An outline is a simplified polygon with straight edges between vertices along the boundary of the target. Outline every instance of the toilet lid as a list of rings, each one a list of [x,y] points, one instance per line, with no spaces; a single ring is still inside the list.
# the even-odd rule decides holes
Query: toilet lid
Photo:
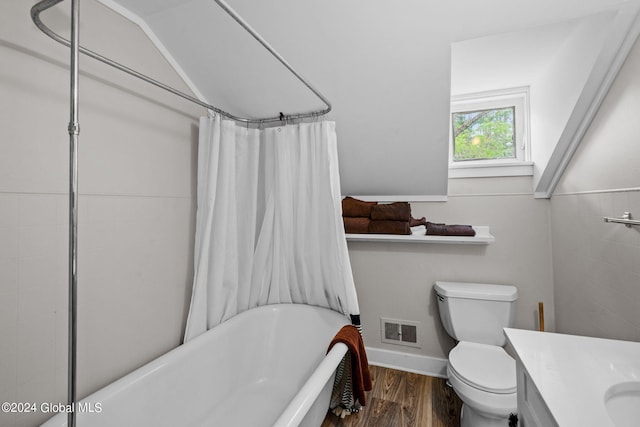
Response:
[[[461,342],[449,353],[449,366],[460,380],[473,387],[489,392],[501,394],[516,393],[516,369],[515,360],[505,352],[503,348],[496,346],[467,342]]]

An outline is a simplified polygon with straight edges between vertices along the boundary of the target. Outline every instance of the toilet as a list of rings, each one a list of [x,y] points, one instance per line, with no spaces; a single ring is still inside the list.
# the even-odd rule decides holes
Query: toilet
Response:
[[[449,353],[447,368],[447,376],[454,390],[463,402],[461,421],[461,427],[508,427],[510,415],[517,413],[516,382],[516,370],[515,361],[503,348],[506,342],[503,328],[512,326],[515,314],[515,303],[518,296],[516,286],[437,281],[434,286],[437,296],[439,313],[446,332],[459,343]]]

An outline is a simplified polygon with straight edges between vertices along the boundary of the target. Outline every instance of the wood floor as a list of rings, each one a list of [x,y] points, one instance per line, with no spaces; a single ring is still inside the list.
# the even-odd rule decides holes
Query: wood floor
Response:
[[[462,403],[452,389],[447,386],[444,379],[437,378],[374,366],[370,366],[373,385],[373,390],[367,393],[367,404],[360,413],[346,416],[343,420],[329,412],[321,427],[458,427]]]

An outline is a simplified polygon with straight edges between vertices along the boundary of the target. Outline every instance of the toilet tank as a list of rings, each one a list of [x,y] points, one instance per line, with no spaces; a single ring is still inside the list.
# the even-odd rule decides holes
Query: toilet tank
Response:
[[[502,328],[513,326],[515,314],[515,303],[518,296],[516,286],[475,283],[437,281],[434,286],[437,295],[440,317],[445,329],[449,335],[458,341],[466,341],[501,346],[505,344],[506,340]]]

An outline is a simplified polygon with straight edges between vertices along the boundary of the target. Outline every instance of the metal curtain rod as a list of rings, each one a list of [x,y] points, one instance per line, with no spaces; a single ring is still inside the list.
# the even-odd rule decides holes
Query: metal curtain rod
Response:
[[[272,117],[253,119],[239,117],[182,92],[119,63],[79,45],[79,52],[153,85],[165,90],[235,121],[250,124],[258,124],[300,119],[323,116],[331,111],[332,107],[327,98],[323,95],[299,73],[241,17],[223,0],[214,0],[218,5],[259,42],[283,65],[328,107],[324,109],[305,113],[298,113],[284,116],[280,115]],[[31,10],[31,17],[36,26],[49,37],[61,44],[71,48],[71,42],[57,34],[44,24],[40,18],[40,13],[65,0],[42,0],[34,5]]]

